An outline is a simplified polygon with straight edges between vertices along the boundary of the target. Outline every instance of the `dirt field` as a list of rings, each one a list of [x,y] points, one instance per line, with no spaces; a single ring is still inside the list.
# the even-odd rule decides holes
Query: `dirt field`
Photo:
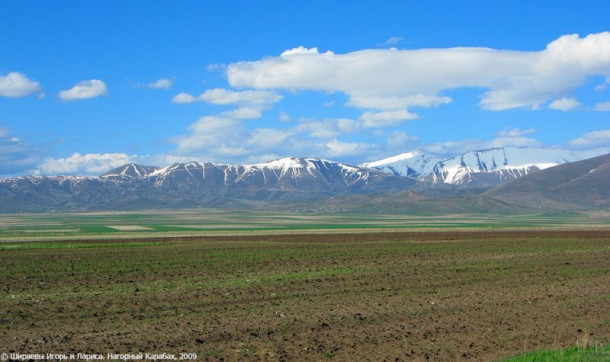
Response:
[[[0,353],[136,353],[197,353],[198,360],[491,360],[516,355],[527,350],[567,346],[586,338],[592,343],[610,342],[610,233],[606,231],[505,231],[314,234],[199,237],[144,240],[83,241],[6,244],[0,250]]]

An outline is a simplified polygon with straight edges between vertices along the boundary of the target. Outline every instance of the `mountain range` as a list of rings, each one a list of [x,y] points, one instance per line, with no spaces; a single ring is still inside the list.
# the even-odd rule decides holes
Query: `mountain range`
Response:
[[[251,208],[255,207],[318,210],[336,210],[359,209],[444,213],[461,212],[514,212],[551,209],[555,210],[601,208],[609,207],[610,155],[581,160],[587,155],[556,149],[528,148],[497,148],[468,152],[449,159],[416,151],[356,166],[314,158],[287,158],[251,165],[238,165],[203,162],[177,163],[164,167],[127,164],[96,177],[74,176],[29,176],[0,179],[0,212],[82,211],[87,210],[128,210],[154,208],[224,207]]]
[[[287,200],[320,199],[336,195],[387,192],[396,192],[413,188],[423,188],[422,182],[412,178],[392,175],[378,170],[350,166],[337,162],[308,158],[287,158],[254,165],[237,165],[194,162],[173,164],[163,168],[130,164],[112,170],[98,177],[68,176],[28,176],[0,180],[0,212],[72,210],[123,209],[204,207],[235,205],[244,207],[272,201]]]
[[[532,173],[551,167],[588,158],[599,155],[598,153],[569,151],[557,148],[519,147],[503,147],[472,151],[449,158],[416,150],[373,162],[364,163],[360,166],[373,168],[396,175],[408,176],[437,183],[443,183],[484,187],[496,186]]]

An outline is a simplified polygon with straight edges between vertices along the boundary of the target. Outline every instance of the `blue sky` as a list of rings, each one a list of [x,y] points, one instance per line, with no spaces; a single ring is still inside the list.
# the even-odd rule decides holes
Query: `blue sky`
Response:
[[[417,149],[443,154],[500,146],[534,146],[600,150],[610,149],[610,4],[606,1],[331,1],[179,1],[0,1],[0,176],[35,174],[96,174],[128,162],[161,166],[193,160],[232,163],[253,163],[289,156],[320,157],[355,164]]]

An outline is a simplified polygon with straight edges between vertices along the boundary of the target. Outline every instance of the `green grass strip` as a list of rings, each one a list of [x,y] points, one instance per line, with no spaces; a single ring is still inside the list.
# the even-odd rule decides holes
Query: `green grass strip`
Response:
[[[504,362],[551,362],[558,361],[569,362],[610,361],[610,344],[606,344],[599,346],[591,346],[584,348],[573,346],[558,350],[543,350],[530,352],[523,355],[504,360]]]
[[[127,247],[140,247],[160,245],[162,243],[156,242],[119,242],[97,243],[45,243],[23,242],[21,243],[0,243],[0,251],[19,250],[28,250],[51,249],[67,249],[90,248],[104,248]]]

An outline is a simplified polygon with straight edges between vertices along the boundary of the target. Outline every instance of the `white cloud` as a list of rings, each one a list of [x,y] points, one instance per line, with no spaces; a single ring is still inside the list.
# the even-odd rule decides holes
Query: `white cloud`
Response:
[[[551,109],[565,111],[569,111],[581,105],[582,104],[578,101],[572,98],[568,98],[564,97],[565,98],[558,99],[549,104],[549,108]]]
[[[197,101],[197,98],[187,93],[182,92],[173,97],[172,102],[175,103],[192,103]]]
[[[238,105],[250,105],[265,106],[280,101],[283,97],[272,91],[251,90],[241,91],[235,91],[218,88],[207,90],[197,97],[202,101],[214,104],[223,105],[235,104]]]
[[[594,87],[594,90],[597,91],[602,91],[606,89],[609,84],[610,86],[610,77],[607,77],[604,82]]]
[[[308,137],[319,140],[323,140],[335,138],[339,136],[341,132],[333,121],[325,120],[327,121],[314,121],[308,120],[302,122],[294,128],[294,132],[306,135]]]
[[[385,45],[395,45],[403,41],[405,39],[402,37],[390,37],[382,44]]]
[[[100,174],[117,167],[133,162],[134,157],[123,153],[113,153],[99,154],[95,153],[89,154],[81,154],[77,152],[68,157],[55,159],[49,158],[44,160],[39,167],[40,172],[44,174]]]
[[[243,142],[246,138],[247,131],[242,122],[238,120],[226,117],[218,116],[206,116],[201,118],[189,127],[191,133],[186,135],[172,138],[168,141],[177,144],[176,154],[181,155],[215,155],[215,160],[226,160],[246,153]]]
[[[348,134],[353,133],[361,129],[361,123],[351,119],[344,118],[340,118],[340,119],[333,120],[332,122],[336,124],[337,129],[343,134]]]
[[[599,111],[610,111],[610,101],[606,102],[597,103],[594,107],[594,110]]]
[[[326,143],[327,150],[326,154],[327,154],[331,157],[337,157],[348,156],[361,155],[369,152],[373,146],[371,144],[354,142],[343,142],[336,139]]]
[[[438,143],[424,145],[420,147],[426,151],[438,154],[452,156],[458,154],[475,150],[480,150],[505,147],[539,147],[543,146],[541,142],[533,138],[525,137],[527,135],[537,131],[532,129],[526,130],[522,130],[515,128],[507,128],[495,134],[494,138],[490,140],[468,139],[460,141],[449,141]]]
[[[312,120],[307,119],[301,120],[297,126],[293,128],[294,132],[306,135],[308,137],[319,140],[325,140],[339,137],[343,135],[354,133],[362,129],[362,122],[345,118],[339,118],[341,119]]]
[[[60,99],[67,101],[96,98],[100,96],[104,96],[108,94],[108,90],[106,85],[102,80],[93,79],[89,80],[82,81],[70,89],[61,91],[60,90],[59,95]]]
[[[498,137],[487,143],[486,142],[485,148],[508,147],[538,147],[543,145],[537,140],[532,138],[524,137]]]
[[[266,108],[268,106],[281,100],[282,96],[273,91],[263,90],[256,90],[236,91],[219,88],[209,89],[197,96],[194,96],[187,93],[180,93],[174,97],[172,101],[175,103],[182,103],[205,102],[213,104],[223,105],[253,106]]]
[[[369,128],[377,128],[394,126],[398,125],[406,120],[410,120],[418,118],[418,116],[403,109],[393,110],[377,112],[364,112],[360,117],[361,120],[363,120],[363,126]]]
[[[292,49],[286,50],[279,56],[284,57],[301,54],[318,54],[318,49],[317,47],[311,48],[307,48],[302,46],[298,46],[298,47]]]
[[[604,83],[605,84],[600,84],[594,87],[594,90],[597,91],[602,91],[606,89],[607,85]]]
[[[41,92],[41,87],[39,83],[35,81],[30,80],[27,76],[19,72],[11,72],[5,76],[0,74],[0,96],[11,97],[23,97],[37,92]]]
[[[290,115],[288,113],[284,112],[280,112],[278,119],[279,123],[280,122],[286,123],[291,121]]]
[[[250,146],[252,146],[260,152],[264,149],[266,151],[282,144],[294,133],[290,130],[282,130],[267,128],[259,128],[252,131],[251,134],[246,143]]]
[[[297,156],[325,157],[330,158],[340,156],[353,160],[365,150],[371,150],[376,149],[372,144],[348,142],[340,138],[362,129],[362,122],[345,118],[321,120],[300,120],[283,129],[275,129],[262,127],[258,128],[246,127],[245,119],[237,117],[239,109],[215,115],[203,117],[189,127],[189,133],[168,140],[176,145],[174,153],[179,156],[202,160],[210,160],[229,163],[238,162],[259,162],[268,160],[270,154],[278,157]]]
[[[533,129],[521,130],[517,128],[505,128],[505,129],[497,133],[496,132],[496,137],[500,138],[513,137],[521,137],[525,135],[530,134],[537,132],[537,130]]]
[[[399,150],[404,150],[408,148],[413,146],[418,140],[419,142],[419,137],[412,136],[403,131],[394,131],[390,137],[389,136],[387,142],[389,149],[394,150],[398,149]]]
[[[535,109],[550,101],[557,100],[582,85],[587,77],[598,75],[610,77],[610,32],[602,32],[581,38],[577,35],[565,35],[549,43],[545,50],[534,52],[499,50],[484,48],[454,48],[407,50],[385,49],[365,50],[344,54],[330,52],[320,53],[316,48],[308,49],[301,47],[283,52],[280,56],[266,58],[259,61],[231,63],[226,70],[231,86],[261,89],[311,90],[330,92],[343,92],[350,97],[349,105],[373,109],[395,109],[416,106],[427,107],[448,103],[451,99],[440,95],[442,91],[465,87],[473,87],[485,89],[479,106],[489,110],[501,110],[513,108],[526,108]],[[416,98],[431,100],[426,102],[413,103]]]
[[[602,146],[610,146],[610,129],[595,131],[584,134],[579,137],[568,142],[568,145],[577,148],[588,148]]]
[[[171,88],[173,84],[173,80],[171,79],[165,78],[161,78],[156,81],[148,84],[148,88],[155,89],[167,89]]]
[[[239,119],[259,119],[262,115],[262,110],[258,108],[250,107],[243,107],[232,110],[223,112],[221,115],[223,117]]]
[[[448,97],[443,97],[431,95],[417,94],[409,96],[395,96],[391,95],[385,96],[374,96],[352,95],[347,104],[354,107],[363,108],[387,110],[399,109],[417,107],[428,108],[451,103],[452,99]]]

